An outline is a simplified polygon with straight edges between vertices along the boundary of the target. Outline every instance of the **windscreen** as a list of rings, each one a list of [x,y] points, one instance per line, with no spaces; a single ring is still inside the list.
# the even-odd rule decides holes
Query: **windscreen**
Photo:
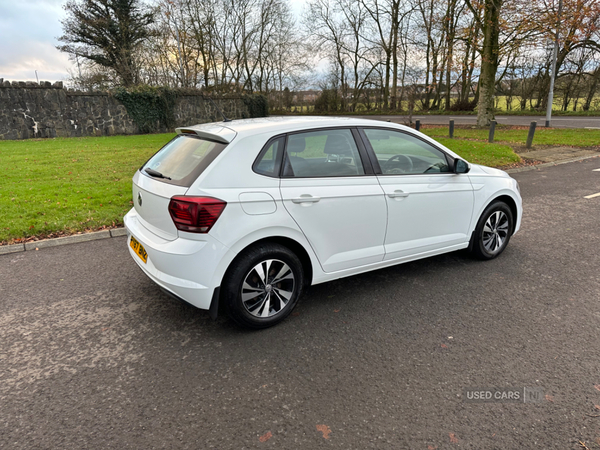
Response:
[[[167,183],[189,187],[197,178],[226,146],[226,144],[215,142],[191,135],[178,135],[166,145],[158,152],[141,168],[141,172],[145,175]]]

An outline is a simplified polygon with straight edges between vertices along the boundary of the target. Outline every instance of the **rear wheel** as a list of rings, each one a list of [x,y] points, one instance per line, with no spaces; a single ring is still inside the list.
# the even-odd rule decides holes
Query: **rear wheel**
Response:
[[[258,329],[265,328],[275,325],[285,319],[291,312],[297,303],[302,291],[304,283],[304,272],[299,258],[288,248],[275,243],[266,243],[249,248],[236,259],[229,268],[222,286],[223,299],[231,318],[241,326]]]
[[[512,212],[506,203],[499,201],[491,204],[486,208],[480,218],[473,234],[471,246],[473,254],[480,259],[487,260],[495,258],[504,251],[509,241],[514,229],[514,224]]]

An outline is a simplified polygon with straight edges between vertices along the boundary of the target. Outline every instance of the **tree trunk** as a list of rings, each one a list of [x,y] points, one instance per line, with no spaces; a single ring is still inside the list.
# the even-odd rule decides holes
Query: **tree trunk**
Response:
[[[582,109],[587,112],[590,108],[590,107],[598,86],[598,82],[600,81],[600,67],[595,70],[589,91]]]
[[[398,38],[396,29],[393,43],[394,41],[393,52],[393,58],[392,56],[393,62],[392,79],[391,102],[391,110],[398,110],[397,97],[397,93],[398,71],[398,65],[397,44]]]
[[[484,10],[483,27],[484,43],[483,41],[481,72],[479,82],[479,89],[478,112],[477,125],[480,127],[488,127],[494,118],[494,108],[495,82],[498,65],[499,47],[499,18],[501,6],[501,0],[485,0]]]

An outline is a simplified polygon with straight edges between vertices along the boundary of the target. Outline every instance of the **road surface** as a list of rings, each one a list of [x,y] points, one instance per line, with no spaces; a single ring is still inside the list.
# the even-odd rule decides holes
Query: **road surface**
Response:
[[[0,256],[0,449],[318,449],[394,449],[499,448],[580,449],[579,440],[596,449],[600,433],[600,361],[600,197],[583,198],[600,191],[600,157],[516,174],[524,196],[525,215],[522,228],[500,258],[487,262],[474,261],[460,252],[402,265],[313,287],[293,316],[276,327],[256,333],[237,329],[225,316],[211,322],[207,313],[165,297],[128,256],[126,238],[116,238]],[[466,403],[465,388],[541,388],[540,403]]]

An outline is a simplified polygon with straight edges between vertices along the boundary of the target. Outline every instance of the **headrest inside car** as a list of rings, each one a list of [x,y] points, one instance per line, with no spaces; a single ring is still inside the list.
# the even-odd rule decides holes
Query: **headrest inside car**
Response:
[[[343,154],[352,154],[352,147],[348,141],[347,137],[343,135],[337,134],[330,134],[327,138],[326,145],[325,143],[324,153],[329,154],[334,154],[338,155]]]
[[[296,153],[304,151],[306,146],[304,137],[295,136],[291,135],[288,140],[287,149],[288,153],[292,153],[292,152]]]

